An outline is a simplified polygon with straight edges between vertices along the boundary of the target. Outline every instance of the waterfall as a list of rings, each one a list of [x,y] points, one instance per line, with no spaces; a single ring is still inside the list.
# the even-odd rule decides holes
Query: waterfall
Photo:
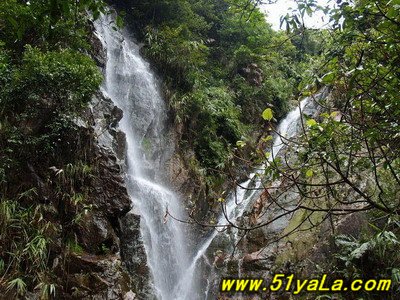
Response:
[[[227,197],[224,209],[226,214],[222,213],[218,221],[219,227],[231,227],[226,218],[233,223],[246,212],[262,192],[261,186],[262,182],[259,175],[263,174],[267,164],[275,159],[285,147],[290,139],[294,138],[298,134],[302,127],[302,114],[314,115],[317,108],[317,104],[315,100],[325,96],[328,90],[324,89],[315,95],[304,99],[278,124],[271,148],[271,154],[265,164],[256,168],[254,173],[249,174],[248,179],[237,186],[236,190]],[[212,299],[213,295],[209,288],[214,287],[209,283],[214,272],[213,267],[207,258],[207,253],[210,246],[220,234],[217,230],[214,230],[204,242],[200,246],[194,255],[190,266],[186,272],[186,277],[191,278],[196,271],[200,273],[207,273],[207,271],[197,271],[202,263],[206,265],[211,269],[209,271],[206,290],[203,294],[204,298],[197,299]],[[282,220],[277,220],[270,225],[281,222],[278,226],[283,229],[290,221],[290,215]],[[278,187],[280,183],[280,179],[271,183],[271,187]],[[238,230],[234,235],[234,239],[230,241],[233,244],[238,241]],[[186,294],[189,300],[190,291],[187,289]],[[239,259],[239,265],[242,260]],[[196,279],[201,280],[201,278]]]
[[[140,229],[152,278],[154,293],[158,299],[167,300],[186,299],[181,297],[182,277],[189,265],[189,257],[186,240],[184,235],[185,229],[182,224],[165,217],[166,211],[179,218],[183,218],[183,212],[177,196],[165,186],[160,183],[164,156],[163,150],[168,142],[165,138],[166,107],[160,92],[159,83],[151,71],[148,63],[140,56],[139,47],[129,35],[127,31],[113,29],[113,18],[109,16],[102,16],[95,24],[97,34],[107,52],[107,61],[105,69],[105,80],[103,84],[103,93],[109,97],[123,112],[123,117],[119,125],[120,129],[125,133],[127,143],[125,175],[128,192],[135,208],[139,212],[141,219]]]
[[[125,30],[112,30],[113,17],[103,16],[95,24],[97,34],[107,52],[107,60],[103,88],[103,93],[110,97],[117,106],[123,110],[123,118],[119,125],[126,136],[127,147],[125,172],[128,191],[134,205],[141,217],[141,232],[152,277],[154,293],[157,299],[166,300],[210,299],[211,275],[213,266],[206,254],[212,244],[219,235],[217,230],[213,230],[208,237],[196,244],[197,249],[189,249],[188,244],[187,229],[182,223],[166,218],[166,210],[178,218],[185,219],[181,203],[174,193],[161,183],[163,169],[168,141],[165,137],[166,107],[160,92],[159,83],[151,71],[148,63],[140,56],[139,47]],[[225,215],[234,223],[246,211],[261,192],[260,187],[262,183],[259,175],[263,173],[264,166],[259,166],[225,201]],[[277,128],[278,134],[274,138],[269,161],[273,160],[285,146],[284,138],[289,139],[295,137],[301,126],[302,112],[315,110],[315,104],[311,97],[305,99],[281,121]],[[218,226],[229,226],[223,213],[218,220]],[[205,266],[209,269],[208,273],[201,269]],[[323,92],[315,97],[321,97]]]

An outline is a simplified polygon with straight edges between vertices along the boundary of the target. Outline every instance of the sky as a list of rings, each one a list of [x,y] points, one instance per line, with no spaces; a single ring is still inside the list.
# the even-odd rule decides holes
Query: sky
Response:
[[[264,4],[260,6],[261,10],[267,13],[267,20],[272,26],[274,30],[279,30],[280,22],[280,17],[291,11],[290,7],[294,9],[298,6],[294,0],[277,0],[276,4]],[[323,12],[313,13],[312,17],[305,16],[305,26],[313,28],[321,28],[327,21],[325,17],[325,22],[321,19],[323,16]],[[317,0],[318,4],[324,6],[328,3],[329,0]],[[283,29],[285,29],[285,25],[283,25]]]

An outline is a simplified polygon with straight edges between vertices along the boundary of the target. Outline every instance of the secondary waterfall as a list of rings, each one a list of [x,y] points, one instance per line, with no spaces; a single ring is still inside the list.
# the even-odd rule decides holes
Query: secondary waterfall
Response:
[[[229,222],[236,223],[237,219],[241,217],[245,211],[249,209],[256,199],[259,197],[263,190],[261,187],[262,182],[260,176],[264,172],[265,164],[257,168],[255,172],[250,174],[245,182],[240,183],[235,190],[227,197],[224,208],[224,214],[222,212],[217,224],[221,227],[230,227]],[[277,134],[274,137],[271,149],[271,154],[266,163],[267,164],[277,157],[282,149],[288,144],[288,141],[292,139],[298,134],[302,127],[302,114],[312,115],[315,114],[317,104],[315,100],[326,95],[326,90],[324,89],[312,97],[308,97],[302,100],[279,124],[276,130]],[[200,246],[193,256],[190,268],[186,271],[187,275],[195,273],[203,274],[196,279],[200,282],[204,277],[208,277],[206,281],[203,280],[203,293],[198,294],[199,299],[215,299],[215,291],[210,290],[210,288],[217,288],[213,282],[212,276],[215,271],[213,264],[207,256],[214,255],[209,253],[209,248],[215,240],[220,234],[215,229],[204,242]],[[288,223],[291,216],[289,215],[271,223],[269,226],[283,230]],[[233,229],[234,233],[229,234],[234,238],[229,242],[233,245],[238,241],[237,230]],[[272,188],[280,185],[280,179],[271,183]],[[199,270],[202,266],[209,270]],[[270,213],[276,215],[276,210]],[[238,275],[240,278],[240,267]]]
[[[107,52],[107,59],[103,89],[105,94],[110,97],[117,106],[123,110],[123,117],[119,125],[120,129],[125,133],[127,145],[126,162],[126,181],[128,190],[134,206],[138,211],[141,217],[141,232],[152,277],[154,292],[158,299],[169,300],[182,299],[182,276],[189,266],[189,256],[184,234],[183,224],[164,217],[167,210],[176,217],[183,218],[183,214],[179,200],[169,189],[160,183],[164,155],[163,150],[166,145],[165,135],[166,107],[160,92],[159,83],[150,69],[149,64],[139,55],[139,47],[129,35],[127,31],[119,31],[112,29],[114,25],[112,16],[103,16],[95,25],[98,36]]]
[[[95,24],[98,36],[107,52],[107,60],[103,90],[123,112],[124,116],[119,125],[126,136],[127,147],[126,160],[126,179],[128,190],[134,206],[141,216],[141,232],[152,277],[154,293],[158,299],[167,300],[210,299],[211,274],[213,270],[213,264],[207,256],[207,252],[219,233],[215,230],[210,232],[208,237],[196,244],[197,249],[189,249],[188,244],[187,229],[183,224],[164,217],[167,210],[177,218],[186,219],[179,199],[162,182],[163,163],[166,155],[165,150],[168,142],[165,137],[166,107],[160,92],[159,84],[146,61],[140,56],[139,47],[129,35],[127,31],[112,30],[113,18],[104,16]],[[220,226],[228,225],[225,215],[234,223],[260,194],[261,181],[258,175],[262,173],[262,165],[226,199],[225,213],[217,220]],[[315,105],[311,98],[307,98],[282,120],[277,128],[279,134],[274,137],[270,160],[277,156],[285,144],[280,136],[289,139],[295,136],[300,128],[302,111],[315,109]],[[289,218],[283,222],[280,226],[284,226]]]

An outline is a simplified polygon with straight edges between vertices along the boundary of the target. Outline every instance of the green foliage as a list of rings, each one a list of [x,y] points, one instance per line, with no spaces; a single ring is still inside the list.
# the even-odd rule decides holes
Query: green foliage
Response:
[[[41,281],[35,288],[35,289],[39,289],[40,293],[40,299],[53,299],[56,295],[56,285],[52,283],[48,283],[44,281]]]
[[[311,95],[322,86],[329,87],[329,93],[317,100],[321,105],[323,111],[312,117],[304,117],[300,135],[293,141],[287,141],[287,152],[291,155],[284,155],[285,164],[275,160],[266,168],[266,175],[277,174],[299,192],[299,204],[311,214],[323,211],[330,220],[341,220],[343,215],[359,212],[370,219],[373,227],[379,230],[375,236],[365,235],[357,239],[347,236],[338,236],[336,240],[337,251],[336,260],[326,269],[344,275],[347,279],[362,278],[391,278],[397,284],[400,259],[398,252],[399,244],[400,170],[399,165],[400,149],[399,145],[400,129],[400,104],[398,92],[400,88],[399,76],[400,72],[400,6],[394,1],[376,1],[359,0],[338,2],[338,8],[324,9],[329,15],[332,28],[323,31],[325,36],[328,32],[330,37],[316,67],[307,74],[300,87],[305,90],[303,95]],[[289,31],[295,32],[301,29],[301,16],[315,9],[321,9],[313,1],[298,1],[299,7],[298,14],[286,19]],[[342,299],[377,299],[383,297],[387,299],[398,299],[399,290],[395,288],[385,295],[370,293],[346,293]]]
[[[191,34],[186,25],[180,25],[174,28],[167,25],[159,29],[149,28],[147,30],[146,39],[150,47],[147,53],[151,56],[156,64],[168,71],[171,75],[176,76],[177,82],[187,82],[193,84],[194,79],[192,73],[201,71],[201,68],[205,66],[208,49],[202,42],[191,39]]]
[[[49,241],[46,236],[48,231],[52,229],[52,224],[44,220],[43,215],[43,210],[41,206],[26,208],[23,207],[15,201],[12,200],[0,199],[0,240],[5,241],[11,241],[3,244],[0,248],[0,256],[3,266],[0,273],[2,277],[8,280],[7,290],[14,290],[18,295],[23,295],[27,289],[26,279],[38,278],[37,276],[47,273],[47,268],[48,246]],[[33,279],[33,283],[37,280]]]
[[[11,280],[8,285],[7,290],[11,290],[15,289],[18,295],[24,295],[26,291],[26,285],[24,281],[20,278],[16,278],[12,280]]]
[[[334,254],[335,260],[330,263],[333,269],[333,272],[348,280],[361,279],[367,280],[371,278],[388,279],[392,280],[391,296],[385,295],[390,299],[395,299],[399,291],[395,289],[399,285],[398,268],[400,261],[400,257],[398,250],[400,242],[398,238],[398,228],[392,220],[387,223],[385,227],[393,228],[393,231],[385,229],[381,230],[375,235],[367,235],[359,239],[344,235],[335,236],[335,242],[338,248],[336,253]],[[354,299],[361,296],[366,297],[363,299],[375,299],[375,297],[381,295],[372,292],[366,293],[360,292],[353,296],[351,295],[348,299]]]
[[[15,50],[14,55],[18,55],[22,53],[23,49],[26,44],[43,47],[47,49],[69,48],[78,49],[85,49],[89,48],[86,38],[87,34],[86,27],[86,14],[88,10],[92,13],[94,18],[97,18],[101,12],[106,12],[106,4],[101,0],[72,1],[60,0],[35,0],[27,1],[7,0],[0,2],[0,40],[4,41],[7,47]]]
[[[314,85],[324,84],[332,87],[332,101],[325,99],[321,102],[330,109],[321,115],[318,121],[311,119],[306,122],[310,129],[309,133],[304,135],[304,158],[308,159],[305,169],[319,161],[326,165],[325,170],[319,170],[320,175],[329,172],[331,177],[335,175],[353,189],[370,207],[390,213],[398,213],[400,176],[398,169],[400,149],[398,142],[400,131],[400,104],[398,93],[400,87],[399,72],[400,10],[390,1],[381,1],[372,3],[368,1],[355,1],[354,5],[344,2],[329,11],[333,28],[331,41],[319,70],[314,75]],[[368,182],[366,188],[358,188],[358,181]],[[303,5],[299,9],[301,13],[307,7]],[[310,7],[316,7],[313,3],[308,3]]]
[[[203,88],[198,90],[191,95],[192,99],[187,99],[188,104],[185,109],[186,113],[189,117],[190,122],[189,133],[196,133],[197,138],[193,142],[194,148],[202,164],[208,167],[222,167],[226,161],[230,145],[235,144],[240,138],[245,129],[239,120],[241,111],[234,105],[232,94],[222,87],[211,87],[209,88]]]
[[[271,121],[273,118],[273,113],[271,108],[268,108],[264,110],[262,114],[263,119],[269,121]]]
[[[42,109],[49,109],[52,114],[55,110],[73,112],[81,108],[89,101],[91,96],[98,88],[102,78],[96,66],[92,60],[86,56],[77,52],[66,50],[50,52],[43,52],[38,49],[27,46],[23,56],[21,66],[14,70],[10,84],[12,85],[8,87],[9,94],[4,95],[2,99],[3,105],[8,109],[17,109],[20,113],[22,108],[31,112],[39,107]],[[47,89],[42,89],[44,85]]]
[[[201,165],[210,169],[226,165],[226,159],[231,156],[237,140],[250,133],[249,128],[258,130],[261,126],[259,117],[266,107],[273,107],[277,120],[287,112],[287,102],[295,93],[304,65],[300,66],[301,59],[294,54],[297,50],[284,33],[274,32],[265,20],[265,17],[255,5],[256,1],[237,0],[233,1],[217,0],[219,1],[203,0],[199,1],[185,0],[173,1],[159,0],[133,1],[132,5],[133,9],[128,12],[128,22],[139,28],[139,36],[146,42],[144,52],[156,66],[166,83],[171,107],[174,111],[177,122],[182,122],[185,129],[183,144],[192,146]],[[314,55],[317,51],[310,46],[309,56]],[[310,45],[315,40],[310,37]],[[126,8],[121,2],[121,7]]]
[[[36,48],[27,45],[21,61],[18,65],[7,64],[4,54],[1,72],[5,74],[1,83],[0,101],[2,108],[0,113],[2,127],[0,131],[0,141],[5,155],[0,156],[0,176],[5,177],[8,171],[14,169],[19,159],[13,161],[12,157],[29,157],[33,155],[39,157],[43,155],[56,155],[55,150],[62,141],[62,137],[67,130],[72,130],[75,126],[72,119],[89,101],[92,95],[98,88],[101,81],[101,76],[94,62],[86,56],[75,51],[67,50],[43,52]]]
[[[84,253],[84,250],[80,244],[75,240],[70,240],[68,241],[67,242],[67,247],[69,250],[70,251],[76,254],[80,255]]]
[[[97,18],[100,12],[107,12],[106,5],[103,1],[95,0],[76,1],[54,0],[34,0],[28,1],[6,0],[0,2],[0,278],[0,291],[12,298],[23,297],[27,291],[37,291],[42,299],[49,299],[56,296],[56,278],[49,259],[60,254],[53,252],[55,248],[62,252],[59,247],[67,247],[66,239],[73,234],[74,228],[82,216],[90,207],[86,202],[88,191],[84,186],[91,180],[93,167],[78,160],[85,146],[83,139],[78,133],[74,120],[91,99],[92,95],[98,90],[102,77],[95,63],[87,54],[90,50],[88,18]]]

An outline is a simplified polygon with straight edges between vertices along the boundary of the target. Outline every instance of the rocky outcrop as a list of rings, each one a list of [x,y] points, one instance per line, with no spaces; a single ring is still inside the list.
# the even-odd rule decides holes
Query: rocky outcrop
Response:
[[[257,64],[253,63],[252,63],[243,68],[238,71],[239,74],[246,79],[249,84],[256,86],[261,86],[263,81],[263,74],[262,70]]]
[[[139,217],[130,213],[132,206],[124,181],[124,175],[121,164],[125,147],[123,136],[117,128],[118,121],[123,117],[120,110],[108,99],[99,92],[93,99],[90,106],[80,117],[73,120],[74,125],[65,131],[62,141],[64,147],[59,149],[59,158],[37,158],[38,160],[27,163],[27,170],[20,177],[20,182],[37,190],[37,198],[21,199],[29,206],[38,203],[42,212],[41,217],[47,224],[44,234],[48,241],[48,269],[51,274],[50,282],[54,285],[56,299],[137,299],[146,282],[147,274],[141,274],[139,284],[131,279],[121,254],[126,248],[123,222],[129,214],[136,221],[130,225],[129,231],[139,230]],[[131,238],[137,240],[137,259],[140,266],[147,265],[139,233]],[[34,286],[27,295],[27,299],[42,299]],[[6,299],[13,299],[8,294]]]
[[[125,134],[118,129],[118,124],[123,116],[122,110],[113,104],[112,100],[108,98],[100,92],[93,100],[90,108],[90,112],[93,123],[94,135],[101,153],[107,153],[108,159],[106,165],[107,169],[119,175],[111,179],[103,174],[98,179],[104,181],[101,188],[97,189],[98,195],[98,201],[102,208],[103,212],[119,216],[108,220],[112,221],[107,224],[98,219],[94,219],[93,228],[97,228],[98,235],[110,242],[114,240],[116,235],[118,240],[118,250],[116,259],[123,268],[123,272],[119,275],[126,279],[126,286],[130,288],[120,299],[143,299],[152,293],[149,284],[149,279],[150,275],[147,263],[146,255],[140,231],[140,216],[135,212],[125,186],[122,171],[125,162],[126,144]],[[106,52],[101,45],[102,44],[94,35],[92,41],[94,51],[92,55],[98,62],[99,66],[103,68],[106,64]],[[118,229],[114,233],[109,231],[110,226]],[[111,201],[114,199],[119,199],[119,201]],[[117,195],[122,192],[124,195]]]
[[[118,237],[120,233],[119,223],[118,219],[124,216],[131,208],[131,202],[125,186],[122,169],[120,164],[125,146],[124,140],[115,138],[122,134],[116,129],[117,123],[122,117],[117,108],[112,104],[111,100],[98,93],[94,98],[91,106],[87,111],[84,118],[77,122],[81,126],[81,130],[86,130],[90,132],[92,148],[91,153],[95,158],[97,174],[92,178],[89,196],[92,208],[88,213],[84,215],[79,230],[79,239],[84,247],[94,253],[98,253],[102,251],[102,247],[108,247],[114,252],[119,252],[120,244]]]
[[[145,251],[142,240],[140,229],[140,216],[131,211],[120,220],[121,228],[123,228],[121,238],[122,242],[121,247],[122,259],[130,275],[132,288],[139,295],[141,300],[147,298],[153,294],[149,285],[150,272],[147,264],[147,260]]]
[[[91,105],[82,118],[76,121],[82,133],[85,133],[91,146],[90,154],[95,164],[96,173],[90,182],[90,189],[86,205],[91,207],[82,217],[75,229],[77,241],[79,248],[71,251],[66,254],[69,284],[66,297],[76,298],[107,299],[115,299],[132,298],[133,294],[138,294],[136,289],[140,290],[141,286],[134,285],[121,258],[121,253],[124,248],[123,231],[120,220],[126,216],[131,209],[131,202],[126,189],[121,164],[125,147],[125,142],[121,133],[117,128],[118,121],[123,117],[120,111],[111,101],[99,93],[93,99]],[[145,257],[141,257],[142,258],[145,264]]]
[[[188,162],[194,159],[194,153],[187,152],[185,155],[177,151],[167,162],[167,173],[173,186],[174,190],[180,194],[181,198],[186,200],[184,204],[192,216],[200,220],[202,218],[208,213],[210,207],[207,198],[207,188],[205,183],[202,179],[202,177],[195,173],[195,171],[188,166]]]
[[[81,117],[75,120],[81,133],[86,137],[90,152],[91,160],[95,166],[96,174],[91,178],[88,199],[86,205],[90,207],[82,217],[75,229],[78,248],[66,254],[68,274],[68,289],[65,294],[65,298],[94,299],[122,299],[131,300],[144,298],[143,294],[148,288],[149,273],[147,269],[145,253],[140,234],[140,217],[132,211],[132,204],[126,188],[123,169],[125,157],[126,145],[125,134],[118,129],[118,124],[123,116],[122,110],[115,106],[112,101],[99,91],[93,99],[89,107]],[[90,39],[93,46],[92,56],[97,62],[100,68],[104,68],[106,61],[106,53],[102,47],[100,42],[93,34]]]

